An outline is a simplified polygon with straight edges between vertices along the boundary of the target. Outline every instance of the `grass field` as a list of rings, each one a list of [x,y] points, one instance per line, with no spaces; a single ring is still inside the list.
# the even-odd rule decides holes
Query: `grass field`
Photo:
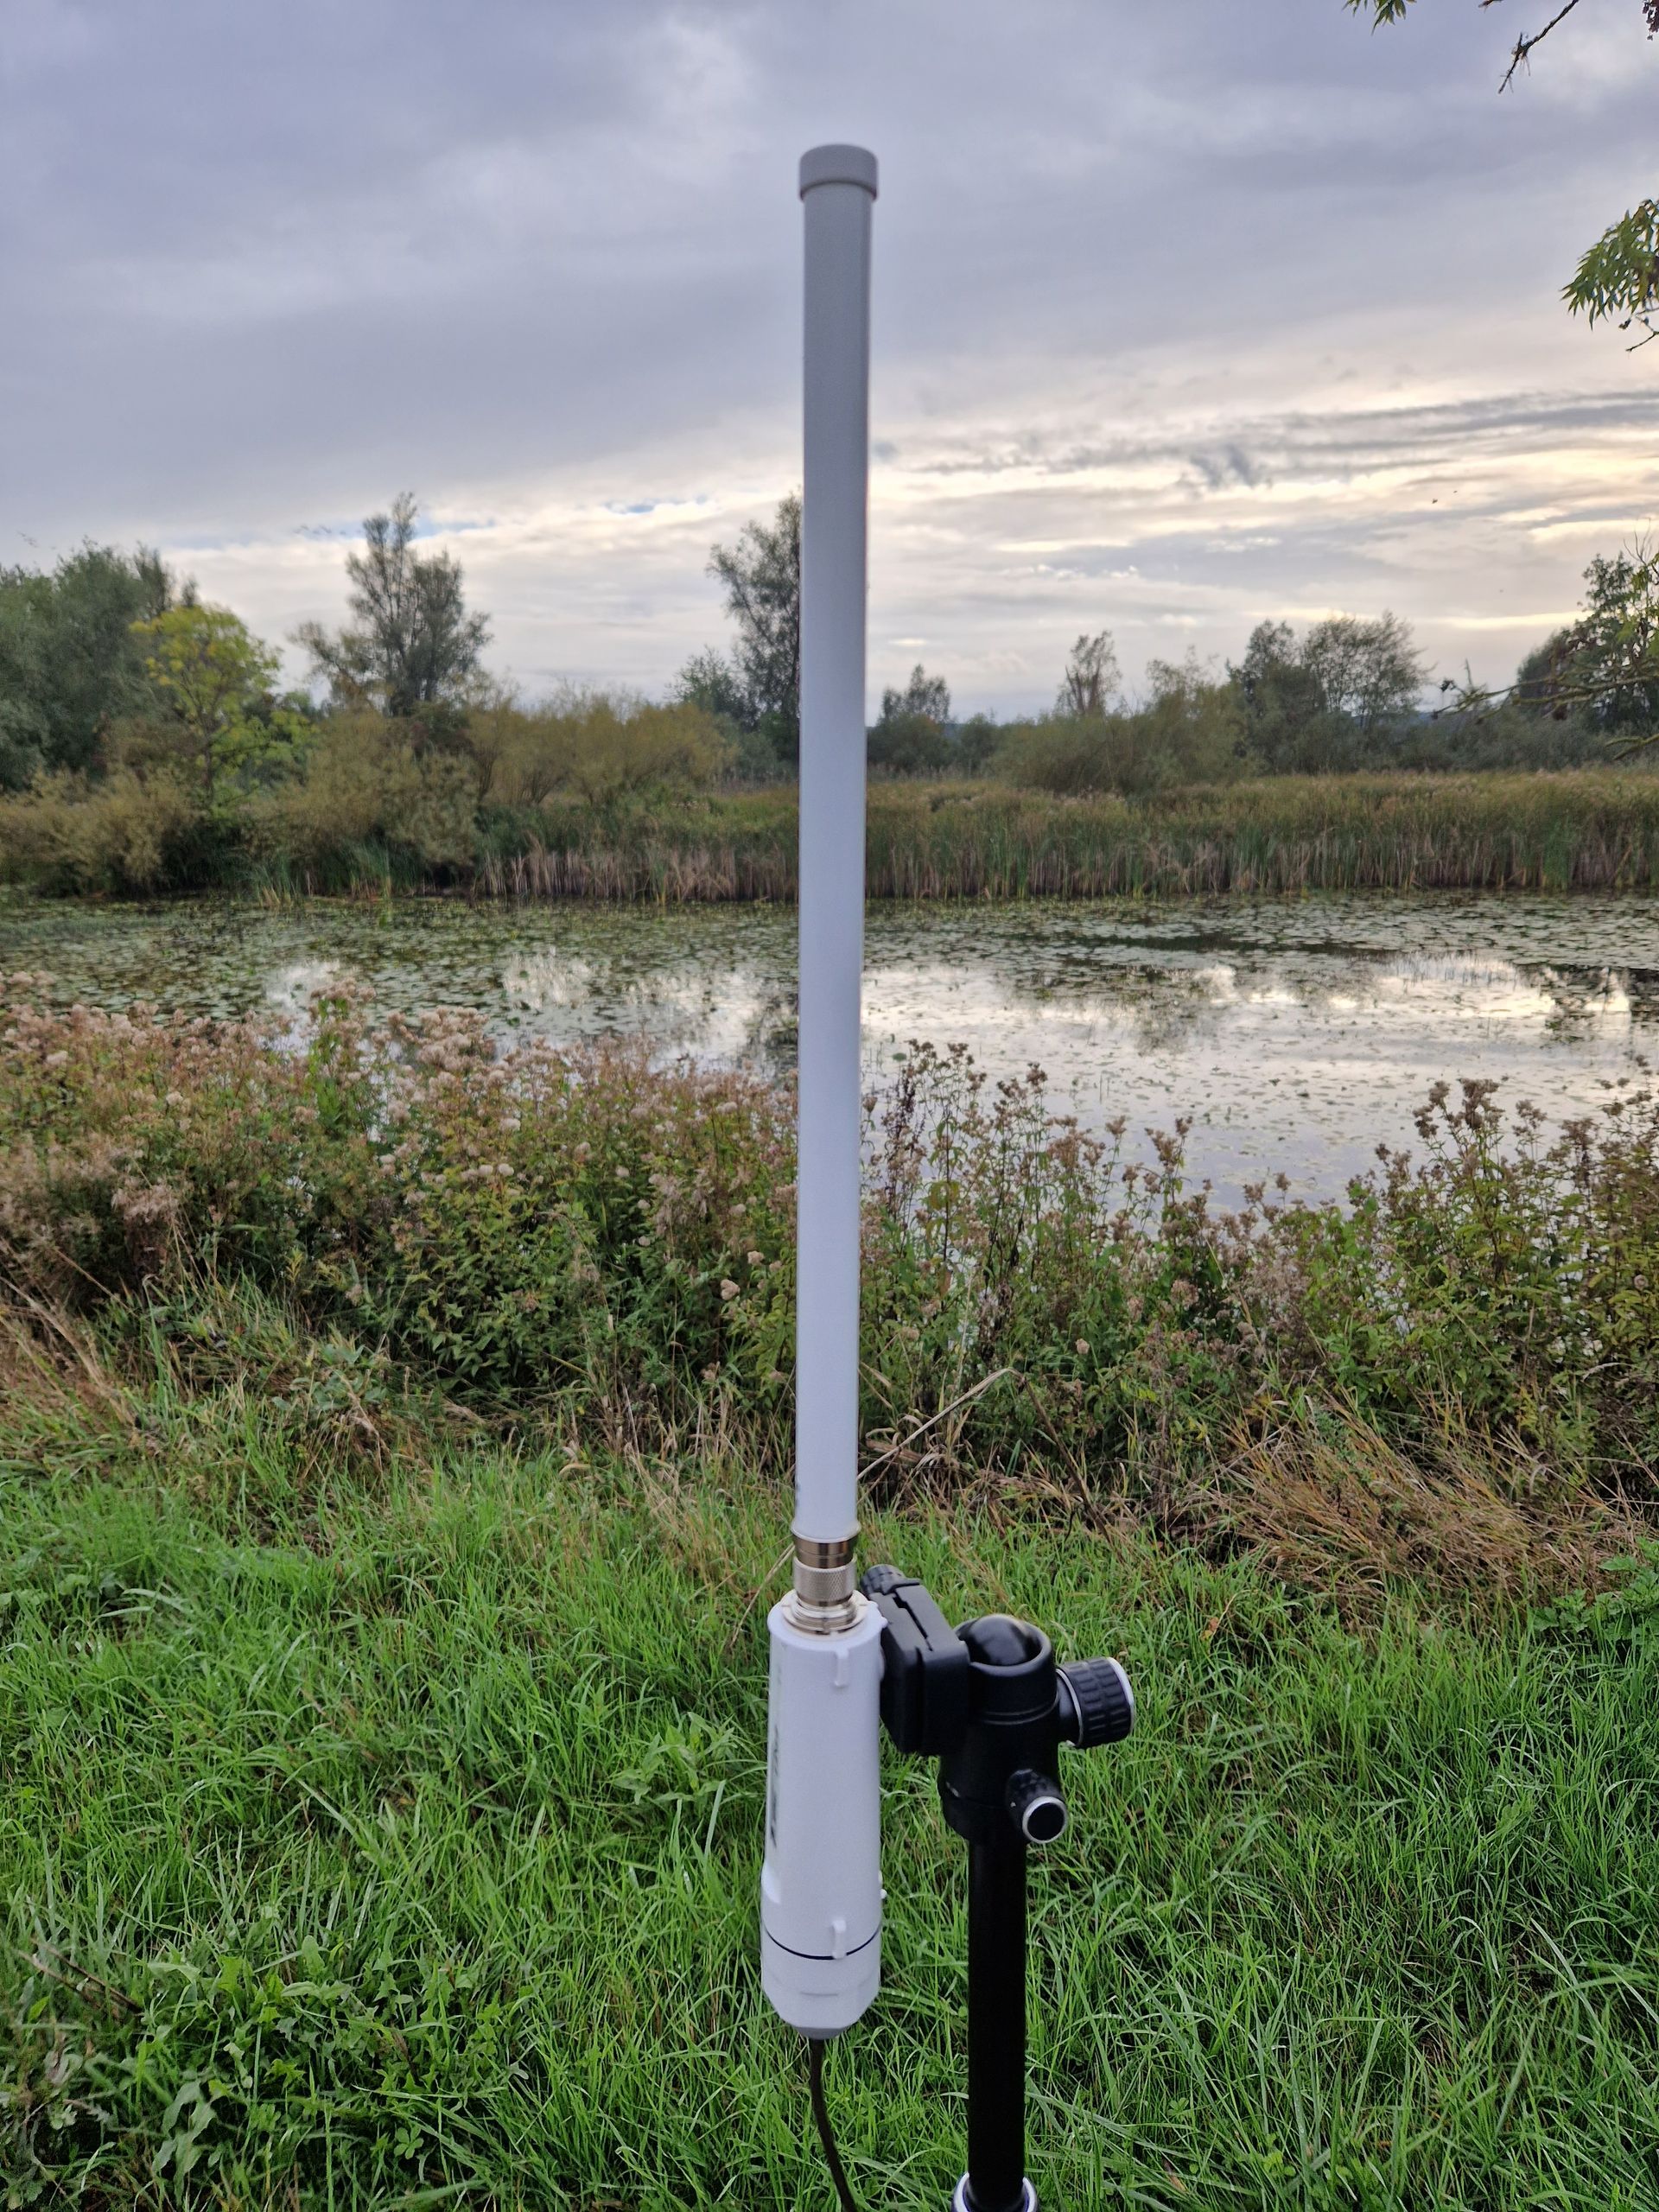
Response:
[[[830,2194],[808,2139],[799,2048],[762,2005],[753,1953],[763,1758],[764,1586],[785,1508],[729,1465],[594,1465],[458,1445],[389,1465],[303,1450],[258,1406],[120,1393],[68,1369],[7,1415],[0,1470],[0,1891],[5,1902],[0,2139],[10,2202],[141,2205],[820,2206]],[[1659,1840],[1651,1812],[1659,1761],[1659,1576],[1643,1567],[1611,1596],[1474,1627],[1400,1595],[1362,1637],[1254,1566],[1004,1519],[930,1514],[879,1526],[868,1554],[898,1554],[960,1612],[1001,1605],[1050,1623],[1064,1650],[1121,1652],[1139,1685],[1141,1728],[1120,1751],[1068,1764],[1077,1825],[1035,1875],[1033,2168],[1048,2202],[1064,2206],[1650,2207],[1659,2183]],[[937,2210],[960,2167],[964,1982],[960,1869],[924,1770],[888,1770],[887,1987],[870,2019],[830,2054],[831,2098],[863,2202]]]

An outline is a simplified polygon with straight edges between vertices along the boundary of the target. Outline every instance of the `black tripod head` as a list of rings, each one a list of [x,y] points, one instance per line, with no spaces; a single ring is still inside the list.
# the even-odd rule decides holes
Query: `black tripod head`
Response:
[[[883,1618],[882,1719],[895,1747],[906,1754],[938,1758],[941,1803],[947,1823],[972,1845],[1015,1840],[1041,1847],[1063,1834],[1069,1817],[1057,1772],[1059,1744],[1086,1750],[1122,1739],[1134,1726],[1134,1700],[1127,1676],[1116,1659],[1104,1658],[1057,1663],[1050,1638],[1036,1626],[1001,1614],[986,1615],[953,1630],[922,1584],[889,1566],[869,1568],[860,1585]]]

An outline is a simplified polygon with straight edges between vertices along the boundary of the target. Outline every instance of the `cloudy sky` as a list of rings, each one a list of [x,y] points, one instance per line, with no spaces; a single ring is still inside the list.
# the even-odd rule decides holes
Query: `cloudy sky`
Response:
[[[85,537],[156,544],[270,639],[344,611],[341,556],[364,513],[412,487],[494,621],[493,664],[532,694],[560,677],[658,688],[724,625],[706,556],[798,480],[800,149],[851,138],[878,151],[871,618],[872,695],[918,659],[947,677],[963,710],[1046,704],[1072,637],[1107,625],[1133,682],[1150,658],[1236,654],[1255,620],[1395,608],[1438,667],[1497,677],[1574,606],[1584,563],[1659,518],[1659,356],[1569,321],[1556,296],[1584,244],[1649,189],[1659,64],[1635,0],[1590,0],[1539,53],[1531,79],[1497,96],[1504,41],[1544,19],[1544,0],[1419,0],[1407,25],[1381,35],[1323,0],[5,0],[0,50],[0,563],[47,563]]]

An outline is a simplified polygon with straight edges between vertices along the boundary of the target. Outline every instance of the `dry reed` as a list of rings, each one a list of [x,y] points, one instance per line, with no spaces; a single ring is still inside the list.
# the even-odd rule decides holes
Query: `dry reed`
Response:
[[[1547,775],[1281,779],[1126,799],[1057,798],[983,785],[875,785],[870,793],[867,878],[870,896],[899,899],[1287,894],[1326,891],[1630,891],[1659,888],[1659,777],[1599,769]],[[676,823],[645,807],[601,822],[576,809],[546,808],[525,830],[521,849],[493,853],[480,864],[474,887],[482,896],[681,903],[793,899],[798,828],[793,795],[736,793],[688,804]]]

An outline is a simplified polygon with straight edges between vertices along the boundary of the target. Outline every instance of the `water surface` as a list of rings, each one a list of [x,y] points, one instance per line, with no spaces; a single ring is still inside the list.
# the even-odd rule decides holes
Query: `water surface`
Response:
[[[1412,1114],[1434,1080],[1489,1076],[1557,1119],[1605,1101],[1610,1084],[1637,1076],[1659,1039],[1659,902],[1645,897],[1329,895],[1296,900],[873,906],[867,931],[864,1047],[874,1076],[912,1039],[965,1043],[995,1076],[1044,1067],[1058,1097],[1092,1127],[1124,1115],[1136,1133],[1190,1116],[1189,1161],[1229,1194],[1255,1176],[1283,1171],[1301,1192],[1327,1195],[1372,1160],[1377,1143],[1414,1146]],[[25,901],[0,906],[0,968],[47,973],[52,999],[119,1008],[142,1000],[194,1013],[302,1014],[311,990],[337,976],[365,981],[385,1008],[472,1006],[502,1038],[642,1035],[660,1055],[786,1069],[794,1055],[795,912],[787,907],[483,906],[415,901],[379,908],[318,902],[289,911],[208,903],[145,908],[70,906]]]

